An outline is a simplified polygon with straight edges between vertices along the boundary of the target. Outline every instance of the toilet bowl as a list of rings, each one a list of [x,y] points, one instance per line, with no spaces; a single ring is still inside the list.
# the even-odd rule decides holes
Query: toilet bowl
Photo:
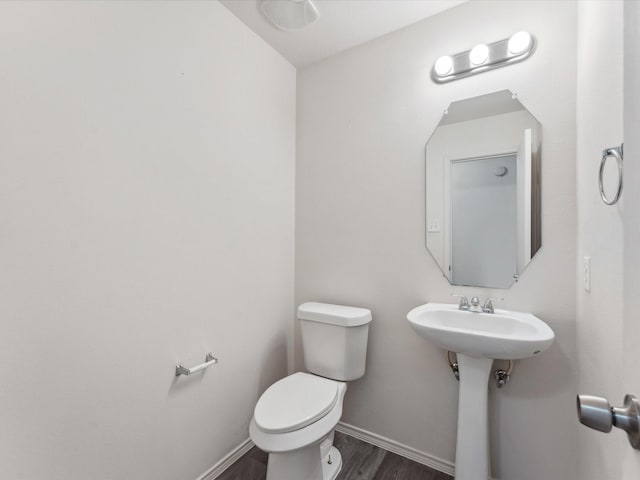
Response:
[[[341,455],[333,445],[334,430],[342,415],[343,400],[347,389],[346,382],[362,377],[365,371],[366,350],[371,312],[367,309],[328,304],[309,302],[298,307],[305,364],[310,373],[297,372],[276,382],[265,391],[257,402],[249,429],[251,438],[259,448],[269,453],[267,472],[267,480],[334,480],[340,471],[342,464]]]
[[[250,435],[256,446],[269,453],[267,480],[334,480],[341,469],[341,457],[337,449],[332,446],[334,428],[341,418],[343,401],[347,387],[345,383],[305,373],[296,373],[275,383],[263,394],[256,406],[255,413],[250,425]]]

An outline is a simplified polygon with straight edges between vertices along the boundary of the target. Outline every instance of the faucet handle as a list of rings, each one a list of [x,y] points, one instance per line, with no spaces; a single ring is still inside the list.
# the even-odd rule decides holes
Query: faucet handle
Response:
[[[469,302],[466,296],[461,294],[451,294],[452,297],[458,297],[460,298],[459,307],[458,305],[459,310],[469,310],[470,307]]]
[[[482,310],[485,313],[489,313],[493,314],[494,313],[494,309],[493,305],[492,300],[503,301],[504,299],[505,298],[495,297],[488,297],[485,301]]]

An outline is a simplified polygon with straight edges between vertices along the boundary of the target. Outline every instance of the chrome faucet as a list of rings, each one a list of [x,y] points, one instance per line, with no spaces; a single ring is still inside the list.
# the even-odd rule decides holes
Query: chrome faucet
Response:
[[[472,298],[470,302],[470,306],[469,310],[473,312],[481,312],[482,310],[479,305],[480,301],[478,297],[474,296]]]
[[[501,301],[505,299],[496,297],[488,297],[485,301],[481,308],[480,305],[480,299],[476,296],[472,297],[469,301],[466,296],[461,294],[451,294],[452,297],[459,297],[460,299],[458,307],[459,310],[475,312],[479,312],[492,314],[495,313],[492,301],[493,300]]]
[[[469,302],[466,296],[465,295],[457,294],[451,294],[452,297],[459,297],[460,299],[458,307],[459,310],[468,311],[470,308]]]
[[[485,301],[482,308],[482,312],[491,314],[495,313],[492,301],[493,300],[503,301],[504,299],[503,298],[493,297],[488,297]]]

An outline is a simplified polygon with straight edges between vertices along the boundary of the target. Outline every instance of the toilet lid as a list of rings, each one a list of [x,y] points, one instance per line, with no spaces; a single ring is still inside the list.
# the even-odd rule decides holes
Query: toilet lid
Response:
[[[255,422],[263,431],[271,433],[282,433],[297,430],[313,423],[327,414],[336,403],[338,394],[338,382],[309,374],[298,372],[277,382],[267,389],[257,403],[254,413]]]

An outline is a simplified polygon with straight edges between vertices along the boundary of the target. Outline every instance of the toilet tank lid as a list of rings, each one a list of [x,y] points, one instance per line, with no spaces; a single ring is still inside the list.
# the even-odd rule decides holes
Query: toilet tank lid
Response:
[[[307,302],[299,306],[297,314],[298,319],[318,322],[347,327],[353,327],[368,324],[372,318],[370,309],[315,302]]]

